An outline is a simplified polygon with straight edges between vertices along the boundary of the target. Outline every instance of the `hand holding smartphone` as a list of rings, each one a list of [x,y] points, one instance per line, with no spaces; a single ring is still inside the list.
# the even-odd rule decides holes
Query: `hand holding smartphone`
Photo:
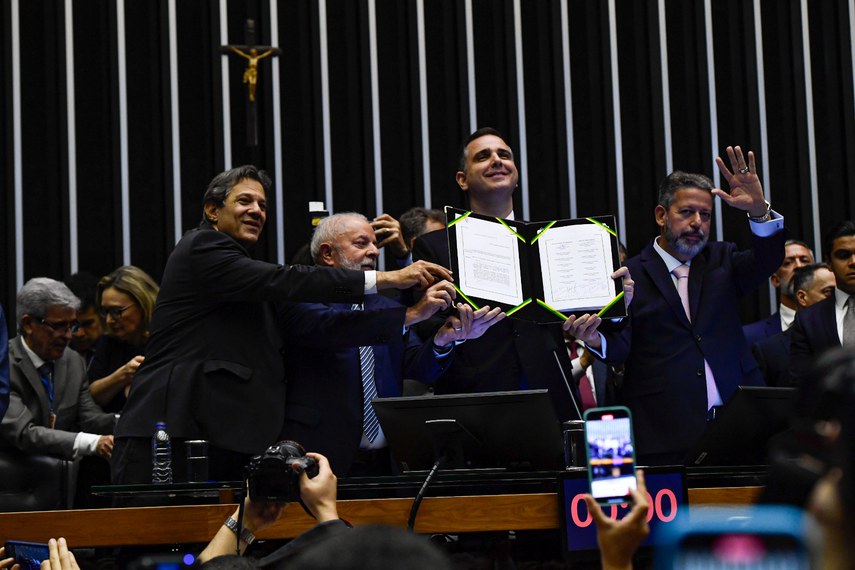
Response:
[[[15,559],[15,562],[21,566],[22,570],[37,570],[41,568],[41,562],[50,558],[49,548],[47,543],[38,543],[18,541],[7,541],[5,544],[5,556]]]
[[[635,449],[630,410],[626,407],[590,408],[584,413],[585,427],[585,437],[588,473],[591,494],[598,503],[607,505],[631,502],[629,490],[637,488]]]

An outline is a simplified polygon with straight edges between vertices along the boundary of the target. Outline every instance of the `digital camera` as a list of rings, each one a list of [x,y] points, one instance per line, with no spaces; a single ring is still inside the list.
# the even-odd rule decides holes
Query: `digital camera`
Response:
[[[297,442],[285,440],[271,446],[261,455],[253,457],[246,469],[249,497],[254,502],[276,502],[281,503],[298,501],[300,496],[299,483],[300,474],[305,471],[310,478],[315,477],[319,471],[317,460],[306,456],[304,448]]]

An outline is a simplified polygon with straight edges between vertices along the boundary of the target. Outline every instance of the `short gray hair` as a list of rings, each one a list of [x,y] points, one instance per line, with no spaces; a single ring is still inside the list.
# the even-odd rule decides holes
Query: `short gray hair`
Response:
[[[310,254],[317,265],[320,261],[320,247],[322,243],[334,243],[342,230],[342,226],[347,218],[355,218],[363,221],[368,222],[367,217],[362,214],[355,212],[344,212],[329,216],[320,220],[313,234],[310,245]]]
[[[48,307],[53,306],[78,310],[80,306],[80,301],[64,283],[48,278],[41,277],[31,279],[24,284],[16,298],[17,324],[20,329],[22,317],[28,315],[40,319],[45,317]]]

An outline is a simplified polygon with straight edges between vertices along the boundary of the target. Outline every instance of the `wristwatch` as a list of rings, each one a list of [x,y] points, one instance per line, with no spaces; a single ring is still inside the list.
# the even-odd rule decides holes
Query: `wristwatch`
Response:
[[[246,528],[242,528],[239,535],[240,539],[248,545],[251,545],[256,539],[253,533]],[[237,535],[238,535],[238,524],[237,520],[230,516],[223,522],[226,527]]]
[[[759,223],[768,222],[771,218],[771,206],[768,201],[764,201],[766,206],[766,211],[762,216],[756,217],[750,215],[750,213],[747,213],[749,220],[753,222]]]

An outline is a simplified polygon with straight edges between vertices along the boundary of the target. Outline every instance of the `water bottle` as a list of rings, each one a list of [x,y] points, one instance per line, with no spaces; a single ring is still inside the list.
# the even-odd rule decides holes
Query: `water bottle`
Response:
[[[171,462],[172,458],[170,437],[166,430],[166,426],[165,422],[158,422],[155,427],[155,433],[152,439],[152,483],[159,484],[171,484],[173,480],[172,467]]]

